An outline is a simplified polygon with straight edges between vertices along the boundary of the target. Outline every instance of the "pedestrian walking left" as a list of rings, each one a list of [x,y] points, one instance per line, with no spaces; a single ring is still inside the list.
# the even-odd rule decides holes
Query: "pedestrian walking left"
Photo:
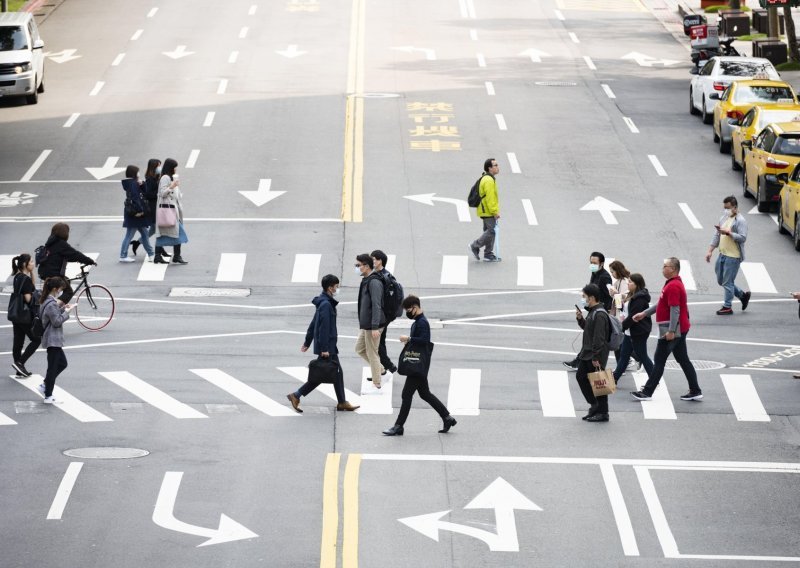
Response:
[[[24,365],[40,346],[41,339],[34,336],[31,331],[32,321],[25,323],[12,322],[13,332],[12,357],[12,366],[16,372],[16,377],[29,377],[31,374]],[[25,304],[31,307],[31,312],[38,310],[37,293],[35,289],[34,272],[34,263],[30,254],[23,253],[12,259],[13,290],[15,294],[20,294]],[[23,352],[24,343],[27,336],[29,343]]]
[[[43,284],[42,299],[40,307],[40,317],[44,332],[42,336],[42,345],[47,351],[47,368],[44,383],[38,387],[44,398],[43,403],[52,404],[57,402],[53,394],[56,379],[67,367],[68,363],[63,350],[64,343],[63,324],[70,318],[69,313],[75,305],[69,304],[60,305],[57,300],[67,285],[63,277],[49,277]]]
[[[718,284],[724,288],[723,306],[715,313],[719,315],[733,315],[732,302],[734,297],[740,299],[742,311],[747,309],[751,296],[751,292],[742,290],[734,283],[741,264],[745,259],[745,243],[747,239],[748,227],[746,219],[739,211],[737,198],[732,195],[724,198],[723,203],[724,210],[719,221],[715,226],[715,231],[706,256],[706,262],[710,262],[715,248],[719,248],[719,254],[716,261],[715,270]]]
[[[580,310],[576,310],[576,319],[578,324],[583,330],[582,348],[578,355],[578,364],[576,379],[586,402],[590,404],[589,412],[582,418],[588,422],[609,422],[608,395],[595,396],[588,377],[588,373],[605,368],[609,355],[608,339],[610,334],[610,326],[609,315],[600,301],[600,288],[595,284],[589,283],[582,290],[582,301],[588,313],[585,318]]]

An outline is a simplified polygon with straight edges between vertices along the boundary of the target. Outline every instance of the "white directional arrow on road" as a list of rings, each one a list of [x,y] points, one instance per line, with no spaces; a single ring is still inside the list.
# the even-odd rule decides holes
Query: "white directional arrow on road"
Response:
[[[307,53],[306,51],[302,51],[298,50],[298,46],[296,44],[288,45],[286,50],[277,50],[274,52],[287,58],[293,58],[301,56]]]
[[[86,167],[85,169],[98,180],[107,178],[125,171],[126,167],[117,167],[116,165],[120,157],[107,157],[105,164],[101,167]]]
[[[79,55],[73,55],[78,51],[75,49],[66,49],[59,52],[48,52],[43,55],[49,58],[50,60],[60,64],[83,57]]]
[[[591,201],[579,209],[582,211],[599,211],[604,221],[608,224],[618,225],[618,221],[612,212],[628,212],[629,210],[603,197],[597,196]]]
[[[436,54],[434,49],[426,48],[420,48],[412,46],[401,46],[397,47],[393,47],[392,49],[400,51],[407,53],[412,53],[416,51],[423,52],[425,55],[427,60],[436,60]]]
[[[531,61],[537,63],[542,61],[541,57],[547,57],[551,55],[546,52],[533,48],[529,48],[519,53],[520,56],[530,57]]]
[[[486,543],[491,551],[508,552],[519,552],[519,546],[514,509],[541,511],[542,509],[522,494],[502,478],[498,478],[466,505],[464,509],[494,509],[496,518],[496,533],[465,525],[439,520],[451,510],[429,514],[398,519],[402,523],[438,542],[440,531],[444,530],[476,538]]]
[[[258,190],[254,191],[240,191],[238,192],[251,201],[257,206],[259,207],[280,196],[287,192],[283,191],[271,191],[271,179],[260,179]]]
[[[468,204],[465,200],[442,197],[435,197],[436,193],[428,193],[430,194],[408,195],[403,197],[407,199],[428,205],[434,206],[436,201],[448,203],[455,205],[459,221],[462,222],[471,222]]]
[[[631,52],[621,57],[624,60],[634,60],[639,65],[645,67],[653,67],[654,64],[660,64],[666,67],[667,66],[674,65],[680,63],[678,60],[659,59],[637,52]]]
[[[179,59],[193,54],[196,52],[186,51],[186,45],[178,45],[174,51],[162,52],[165,55],[173,59]]]
[[[166,472],[156,503],[152,518],[154,523],[166,529],[209,538],[208,540],[198,545],[198,547],[223,543],[232,541],[259,537],[255,533],[223,514],[220,515],[219,528],[215,529],[201,527],[183,522],[176,519],[173,513],[179,487],[183,476],[183,472]]]

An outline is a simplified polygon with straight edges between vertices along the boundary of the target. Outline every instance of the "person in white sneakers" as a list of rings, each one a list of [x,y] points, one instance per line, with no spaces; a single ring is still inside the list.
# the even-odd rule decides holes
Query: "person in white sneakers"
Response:
[[[51,404],[56,402],[53,393],[56,379],[67,367],[67,360],[63,350],[64,341],[63,330],[63,323],[69,319],[69,313],[75,305],[68,304],[60,305],[57,299],[66,287],[66,281],[61,277],[57,276],[46,279],[43,286],[40,309],[42,325],[44,329],[42,336],[42,345],[47,351],[47,369],[44,382],[39,388],[44,396],[44,403]]]

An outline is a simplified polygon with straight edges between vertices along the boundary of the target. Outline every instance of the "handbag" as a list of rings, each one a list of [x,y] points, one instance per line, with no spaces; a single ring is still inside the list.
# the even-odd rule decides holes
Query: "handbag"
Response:
[[[398,365],[398,374],[405,376],[420,376],[427,377],[434,344],[429,342],[425,343],[418,341],[409,340],[404,346],[400,354]]]
[[[616,384],[611,369],[604,369],[588,373],[588,377],[594,396],[600,396],[613,394],[616,390]]]
[[[338,365],[328,357],[328,358],[319,357],[311,361],[308,366],[309,370],[308,377],[308,382],[323,383],[329,383],[331,384],[335,382],[338,374]]]
[[[177,214],[175,208],[171,205],[161,204],[158,208],[156,214],[156,224],[160,227],[174,227],[177,223]]]
[[[126,199],[124,203],[124,211],[126,216],[133,217],[139,217],[144,215],[144,211],[139,208],[136,202],[130,199]]]
[[[14,290],[9,299],[7,315],[7,319],[13,323],[26,326],[31,324],[33,317],[30,305],[25,302],[22,294],[17,289],[15,277],[15,283]]]

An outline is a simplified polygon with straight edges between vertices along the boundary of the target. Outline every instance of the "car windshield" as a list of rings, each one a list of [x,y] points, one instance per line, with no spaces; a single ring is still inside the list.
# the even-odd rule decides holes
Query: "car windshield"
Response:
[[[791,89],[788,87],[764,86],[757,86],[739,85],[734,96],[734,103],[776,102],[779,99],[794,99]]]
[[[720,61],[721,70],[721,74],[725,75],[734,76],[752,77],[758,73],[766,73],[772,77],[774,74],[772,65],[768,63],[764,63],[748,61]]]
[[[783,135],[777,139],[772,153],[791,156],[800,156],[800,136],[794,135],[791,136]]]
[[[18,27],[0,27],[0,51],[10,51],[28,49],[26,38],[22,28],[17,26]]]
[[[791,121],[800,115],[800,108],[797,110],[777,110],[761,112],[758,121],[758,126],[756,130],[759,132],[768,124],[772,123],[789,122]]]

